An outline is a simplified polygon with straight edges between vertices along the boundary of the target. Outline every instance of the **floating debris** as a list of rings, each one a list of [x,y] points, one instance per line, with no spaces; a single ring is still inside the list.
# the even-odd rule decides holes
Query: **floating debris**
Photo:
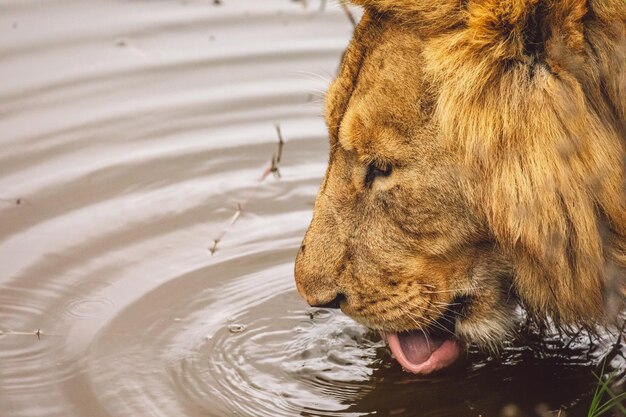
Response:
[[[243,324],[232,324],[228,326],[229,331],[234,334],[236,334],[241,333],[245,331],[247,326]]]
[[[215,239],[211,248],[209,248],[209,253],[210,251],[211,255],[214,255],[217,250],[217,246],[219,242],[219,240],[217,239]]]
[[[355,17],[349,8],[345,1],[340,1],[340,3],[339,3],[349,20],[352,24],[355,29],[357,25],[356,17],[355,19]]]
[[[22,203],[22,199],[20,198],[0,198],[0,202],[8,203],[10,204],[21,205]]]
[[[317,309],[309,311],[308,314],[310,320],[325,320],[332,316],[333,314],[329,311],[326,309],[319,308],[321,309]]]
[[[219,237],[213,240],[213,244],[211,248],[209,248],[209,251],[213,256],[217,250],[217,247],[219,243],[224,236],[230,229],[234,225],[241,215],[243,211],[243,208],[241,204],[237,204],[237,210],[231,219],[227,227],[221,234]]]
[[[279,123],[274,125],[277,134],[278,140],[278,148],[276,153],[272,157],[270,166],[266,170],[263,175],[261,180],[264,180],[272,172],[277,178],[281,178],[279,167],[282,157],[283,148],[285,143],[282,134],[281,129]]]
[[[281,129],[280,124],[275,124],[274,127],[275,128],[278,140],[277,147],[277,151],[272,156],[270,164],[263,173],[256,187],[252,192],[252,195],[254,195],[264,180],[272,173],[278,178],[281,178],[279,168],[282,158],[283,150],[285,143]],[[212,256],[216,253],[219,244],[226,234],[227,234],[237,221],[243,212],[244,206],[253,197],[251,196],[243,203],[237,203],[237,210],[224,229],[213,241],[211,246],[208,250]]]

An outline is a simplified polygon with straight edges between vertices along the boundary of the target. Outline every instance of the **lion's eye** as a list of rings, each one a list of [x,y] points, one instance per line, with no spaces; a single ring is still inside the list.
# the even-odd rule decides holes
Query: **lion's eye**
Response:
[[[371,162],[367,167],[365,179],[365,183],[366,187],[370,187],[374,181],[378,177],[387,177],[391,174],[392,170],[392,165],[386,163],[382,164],[374,162]]]

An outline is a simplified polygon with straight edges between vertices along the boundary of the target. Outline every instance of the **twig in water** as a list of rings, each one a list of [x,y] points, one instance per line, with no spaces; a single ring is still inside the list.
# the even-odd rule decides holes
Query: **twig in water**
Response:
[[[210,251],[211,255],[215,255],[214,254],[217,250],[217,246],[220,240],[216,239],[214,241],[213,239],[213,244],[211,248],[209,248],[209,253]]]
[[[282,158],[282,154],[284,145],[284,141],[282,136],[281,129],[279,124],[275,124],[275,128],[277,133],[278,139],[278,148],[277,153],[273,154],[270,165],[264,172],[261,178],[261,181],[265,180],[270,173],[274,173],[277,178],[281,178],[279,167]]]
[[[13,204],[20,205],[22,202],[21,198],[15,198],[17,199],[9,198],[0,198],[0,202],[3,202]]]
[[[282,136],[281,129],[279,124],[274,124],[275,127],[279,141],[278,146],[278,150],[276,158],[278,164],[279,163],[280,163],[282,158],[282,154],[284,145],[284,140]]]
[[[251,195],[242,203],[237,203],[237,210],[224,229],[217,238],[214,239],[212,246],[208,249],[212,257],[217,250],[220,242],[237,221],[243,212],[245,206],[252,198],[257,191],[264,180],[268,177],[270,173],[274,173],[277,178],[281,177],[279,170],[279,165],[282,159],[282,155],[285,142],[282,135],[281,129],[279,124],[274,124],[278,138],[277,152],[272,157],[271,162],[269,167],[267,167],[259,179],[257,185],[252,191]]]
[[[213,240],[213,245],[209,250],[212,256],[217,251],[217,247],[219,243],[224,236],[233,226],[242,214],[243,210],[242,205],[238,203],[237,210],[233,216],[230,220],[227,226],[217,238]]]
[[[0,330],[0,336],[27,336],[32,337],[33,335],[37,336],[38,340],[42,339],[44,332],[40,329],[35,330],[37,331],[29,331],[25,332],[19,331],[4,331]],[[59,337],[62,336],[58,334],[54,334],[46,333],[47,338],[48,337]]]
[[[345,2],[346,1],[341,0],[340,2],[340,6],[341,6],[344,12],[354,27],[356,28],[357,24],[357,22],[353,14],[350,10]]]

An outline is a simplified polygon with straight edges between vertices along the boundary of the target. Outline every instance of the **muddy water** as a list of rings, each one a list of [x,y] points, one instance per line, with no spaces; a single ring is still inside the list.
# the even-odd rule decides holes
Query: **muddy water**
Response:
[[[610,349],[611,336],[590,343],[586,335],[537,338],[527,331],[497,359],[472,351],[468,363],[448,374],[425,380],[403,373],[377,335],[333,311],[309,308],[297,297],[292,278],[293,259],[311,214],[314,196],[325,167],[327,147],[319,99],[353,30],[341,8],[331,4],[321,13],[317,2],[309,1],[308,8],[289,0],[222,0],[219,6],[208,0],[164,1],[0,0],[0,417],[200,416],[347,416],[372,415],[437,416],[497,416],[518,407],[531,415],[540,403],[551,409],[566,408],[570,416],[584,416],[594,384],[591,372],[606,357],[610,368],[625,372],[624,348]],[[277,124],[285,141],[277,173],[267,172],[279,143]]]

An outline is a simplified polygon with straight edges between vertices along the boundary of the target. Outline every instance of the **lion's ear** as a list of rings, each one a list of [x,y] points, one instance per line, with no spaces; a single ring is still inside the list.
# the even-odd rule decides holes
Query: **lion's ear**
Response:
[[[436,112],[443,136],[461,156],[472,200],[483,212],[494,238],[516,261],[516,288],[523,302],[537,314],[551,316],[563,324],[580,323],[581,318],[591,321],[605,317],[604,304],[609,269],[617,269],[623,280],[626,234],[624,104],[616,104],[624,82],[623,55],[620,67],[610,67],[623,52],[626,5],[622,0],[609,0],[613,11],[603,22],[599,12],[588,10],[586,1],[520,1],[486,0],[467,4],[467,23],[443,36],[427,41],[424,54],[434,84],[440,92]],[[364,4],[390,2],[361,0]]]

